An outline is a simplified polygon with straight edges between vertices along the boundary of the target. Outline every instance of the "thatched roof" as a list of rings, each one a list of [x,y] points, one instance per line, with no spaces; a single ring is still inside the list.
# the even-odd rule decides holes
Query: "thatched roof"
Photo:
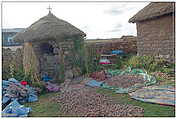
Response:
[[[14,40],[18,42],[26,42],[41,41],[47,39],[54,39],[59,40],[66,37],[78,36],[82,36],[82,37],[86,36],[86,34],[71,24],[65,21],[58,18],[50,12],[49,13],[48,15],[41,18],[23,31],[18,33],[14,36]]]
[[[142,21],[151,19],[161,16],[173,13],[174,11],[175,13],[175,3],[173,2],[152,2],[149,4],[141,10],[131,18],[130,17],[129,22],[133,22],[131,23]]]

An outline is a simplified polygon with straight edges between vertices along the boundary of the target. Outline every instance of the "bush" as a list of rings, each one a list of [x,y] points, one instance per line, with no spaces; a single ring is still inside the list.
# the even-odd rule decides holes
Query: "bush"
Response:
[[[13,72],[13,78],[14,78],[19,81],[27,81],[29,85],[32,85],[32,77],[31,73],[25,74],[24,69],[22,67],[18,69]]]
[[[99,64],[100,54],[98,53],[97,52],[95,48],[88,46],[84,47],[86,48],[85,51],[85,60],[86,72],[87,74],[90,73],[97,71],[100,71],[102,68],[101,64],[100,66]]]
[[[131,66],[133,68],[139,68],[144,69],[148,72],[153,72],[158,71],[167,72],[171,71],[171,69],[175,66],[171,64],[166,62],[165,60],[161,59],[155,59],[154,57],[150,56],[133,56],[127,61],[128,62],[124,64],[127,66]],[[168,67],[167,65],[168,63]]]
[[[39,90],[41,91],[37,93],[42,94],[46,93],[46,89],[44,83],[43,82],[37,83],[39,82],[33,82],[32,85],[32,87],[37,88],[41,89]]]
[[[116,61],[115,68],[117,69],[121,69],[125,67],[126,67],[128,61],[132,56],[132,54],[127,54],[129,55],[118,56],[116,57]]]
[[[153,58],[148,56],[134,56],[132,57],[128,60],[127,65],[132,67],[135,68],[142,68],[146,69],[151,66],[148,66],[153,63]],[[154,64],[152,65],[150,65],[154,67],[156,65]]]

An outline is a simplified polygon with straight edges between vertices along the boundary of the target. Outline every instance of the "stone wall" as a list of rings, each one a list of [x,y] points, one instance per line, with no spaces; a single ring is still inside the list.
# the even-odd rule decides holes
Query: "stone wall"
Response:
[[[51,77],[54,79],[59,80],[63,80],[68,73],[65,74],[65,72],[70,71],[72,74],[72,70],[78,69],[77,65],[81,62],[79,62],[80,57],[84,57],[80,55],[79,52],[75,52],[75,45],[74,45],[76,40],[72,40],[74,39],[70,40],[62,40],[58,42],[59,41],[53,40],[45,40],[40,42],[26,43],[24,45],[24,56],[23,61],[25,72],[28,72],[32,70],[34,72],[31,74],[35,75],[40,78],[46,75]]]
[[[165,58],[168,60],[173,62],[174,61],[175,45],[174,22],[175,21],[173,16],[171,15],[167,15],[155,19],[137,23],[137,52],[139,56],[145,55],[156,56]]]
[[[75,67],[75,65],[77,65],[81,62],[75,62],[75,60],[84,60],[84,55],[76,54],[78,53],[73,51],[74,47],[74,42],[68,41],[69,42],[64,41],[66,42],[60,42],[59,44],[53,43],[48,43],[53,46],[55,55],[51,57],[51,56],[42,55],[41,53],[40,44],[36,43],[32,45],[28,44],[24,44],[25,48],[16,50],[17,51],[13,51],[9,49],[3,49],[3,72],[5,72],[9,73],[9,66],[12,62],[14,63],[16,68],[18,68],[24,64],[24,68],[26,69],[30,69],[31,65],[32,65],[38,69],[35,70],[33,69],[34,72],[38,74],[38,73],[42,75],[42,71],[40,70],[41,68],[47,70],[46,72],[50,73],[49,68],[53,70],[55,74],[51,74],[56,76],[53,77],[59,77],[58,75],[61,75],[61,73],[56,71],[61,71],[61,66],[56,65],[58,64],[53,65],[51,65],[55,67],[51,67],[50,64],[54,61],[59,62],[59,63],[64,65],[64,69],[65,71],[70,70],[72,70],[72,74],[75,78],[81,74],[81,69],[78,68],[80,67]],[[136,55],[136,37],[123,37],[120,39],[109,42],[94,43],[88,44],[86,43],[87,48],[95,49],[95,51],[99,54],[113,50],[118,49],[125,51],[127,53],[135,53]],[[25,52],[27,56],[23,56],[23,52]],[[67,71],[65,75],[71,74],[71,72],[67,73]],[[35,56],[37,58],[35,58],[31,56]],[[84,46],[82,42],[80,43]],[[81,49],[78,50],[81,51]],[[75,63],[77,64],[72,64]],[[40,71],[35,71],[38,70]]]
[[[22,65],[23,61],[23,50],[21,49],[20,48],[15,51],[13,51],[9,48],[5,49],[3,47],[2,52],[2,67],[3,79],[5,79],[9,78],[10,73],[11,71],[10,66],[13,66],[14,70],[16,69],[20,69],[18,68],[22,67],[23,63]]]
[[[94,43],[96,42],[90,43],[86,43],[86,49],[95,49],[97,54],[101,54],[100,55],[105,53],[109,53],[113,50],[122,50],[126,53],[131,54],[129,53],[134,54],[138,53],[137,52],[137,38],[133,36],[129,37],[130,36],[123,36],[123,37],[112,40],[106,42]]]

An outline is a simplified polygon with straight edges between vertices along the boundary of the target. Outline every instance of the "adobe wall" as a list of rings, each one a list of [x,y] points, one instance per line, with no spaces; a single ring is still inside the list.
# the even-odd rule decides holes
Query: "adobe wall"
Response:
[[[23,66],[23,50],[19,48],[15,51],[13,51],[9,48],[7,49],[3,48],[2,51],[2,71],[3,79],[6,79],[11,77],[9,76],[12,69],[12,68],[9,67],[13,67],[14,71],[16,69],[18,69]]]
[[[165,58],[166,59],[171,62],[173,62],[175,57],[174,58],[175,48],[175,42],[174,21],[174,17],[171,15],[166,15],[152,20],[148,20],[143,22],[138,22],[137,25],[137,54],[141,56],[146,55],[156,56]]]
[[[86,43],[86,48],[89,49],[95,49],[97,54],[100,55],[105,53],[109,53],[113,50],[122,50],[126,53],[136,54],[137,52],[137,37],[125,37],[127,36],[121,38],[117,38],[117,40],[112,41],[108,42],[92,43]]]

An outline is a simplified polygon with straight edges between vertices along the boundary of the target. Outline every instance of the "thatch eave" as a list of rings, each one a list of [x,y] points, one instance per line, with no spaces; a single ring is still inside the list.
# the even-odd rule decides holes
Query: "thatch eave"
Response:
[[[173,2],[152,2],[146,6],[131,18],[130,18],[128,22],[130,23],[134,23],[143,21],[152,19],[160,17],[166,15],[173,14],[175,11],[175,3]]]

